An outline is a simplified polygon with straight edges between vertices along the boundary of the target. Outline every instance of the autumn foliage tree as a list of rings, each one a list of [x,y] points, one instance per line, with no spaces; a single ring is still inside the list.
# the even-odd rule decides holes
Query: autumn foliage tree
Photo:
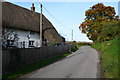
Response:
[[[97,3],[99,4],[94,5],[91,7],[90,8],[90,9],[85,12],[85,16],[86,16],[84,23],[83,21],[79,28],[81,29],[82,33],[85,33],[90,40],[96,41],[98,39],[98,35],[99,36],[101,31],[103,27],[97,25],[100,23],[112,22],[110,21],[114,20],[117,20],[118,18],[118,16],[115,16],[116,12],[115,13],[114,7],[109,6],[105,6],[101,3]]]

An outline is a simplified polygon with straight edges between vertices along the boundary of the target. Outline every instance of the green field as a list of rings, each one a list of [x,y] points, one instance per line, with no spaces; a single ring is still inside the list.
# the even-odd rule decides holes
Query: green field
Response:
[[[115,39],[108,41],[100,43],[93,44],[92,47],[100,51],[100,57],[102,65],[104,72],[104,77],[107,78],[118,78],[119,77],[118,74],[118,44],[119,46],[118,41],[120,41],[120,39],[116,38]]]

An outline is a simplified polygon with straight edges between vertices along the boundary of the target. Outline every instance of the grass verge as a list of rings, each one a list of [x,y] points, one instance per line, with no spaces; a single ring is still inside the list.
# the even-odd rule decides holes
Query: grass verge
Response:
[[[73,52],[77,50],[77,48],[73,46],[71,49],[72,52],[70,52],[63,54],[58,55],[49,59],[43,60],[39,62],[36,62],[32,64],[28,65],[23,68],[22,68],[19,70],[18,71],[9,73],[2,76],[3,79],[13,78],[17,78],[23,75],[31,72],[45,66],[54,62],[65,57],[69,55]]]
[[[102,65],[104,72],[104,77],[107,78],[118,78],[119,77],[118,74],[118,46],[119,44],[118,43],[119,39],[118,38],[114,38],[116,39],[112,40],[100,43],[93,44],[92,47],[100,51],[101,54],[100,55]]]

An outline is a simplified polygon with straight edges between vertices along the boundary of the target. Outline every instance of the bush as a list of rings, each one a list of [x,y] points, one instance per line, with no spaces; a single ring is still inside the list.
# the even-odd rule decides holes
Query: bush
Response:
[[[118,27],[118,21],[110,21],[112,22],[101,23],[97,25],[101,27],[100,33],[99,31],[98,35],[99,33],[97,40],[97,42],[108,41],[113,39],[120,34]]]
[[[72,52],[74,52],[79,49],[77,47],[76,45],[73,45],[71,49]]]

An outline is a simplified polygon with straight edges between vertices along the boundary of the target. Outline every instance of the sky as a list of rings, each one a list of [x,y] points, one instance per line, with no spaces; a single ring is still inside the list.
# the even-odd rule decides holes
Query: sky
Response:
[[[60,35],[62,35],[67,41],[71,41],[72,39],[72,29],[73,31],[73,41],[89,42],[93,42],[87,38],[85,34],[81,33],[81,31],[79,29],[79,25],[84,21],[85,15],[85,11],[87,10],[94,5],[98,3],[99,2],[41,2],[46,9],[48,10],[46,11],[43,7],[43,13],[49,20],[54,26]],[[106,6],[110,6],[114,7],[117,14],[118,16],[118,2],[101,2]],[[11,2],[13,3],[26,8],[29,9],[30,9],[32,2]],[[35,11],[37,12],[41,12],[40,11],[39,3],[38,2],[34,2],[36,9]],[[47,11],[48,11],[50,12],[48,13]],[[53,16],[50,15],[52,14]]]

